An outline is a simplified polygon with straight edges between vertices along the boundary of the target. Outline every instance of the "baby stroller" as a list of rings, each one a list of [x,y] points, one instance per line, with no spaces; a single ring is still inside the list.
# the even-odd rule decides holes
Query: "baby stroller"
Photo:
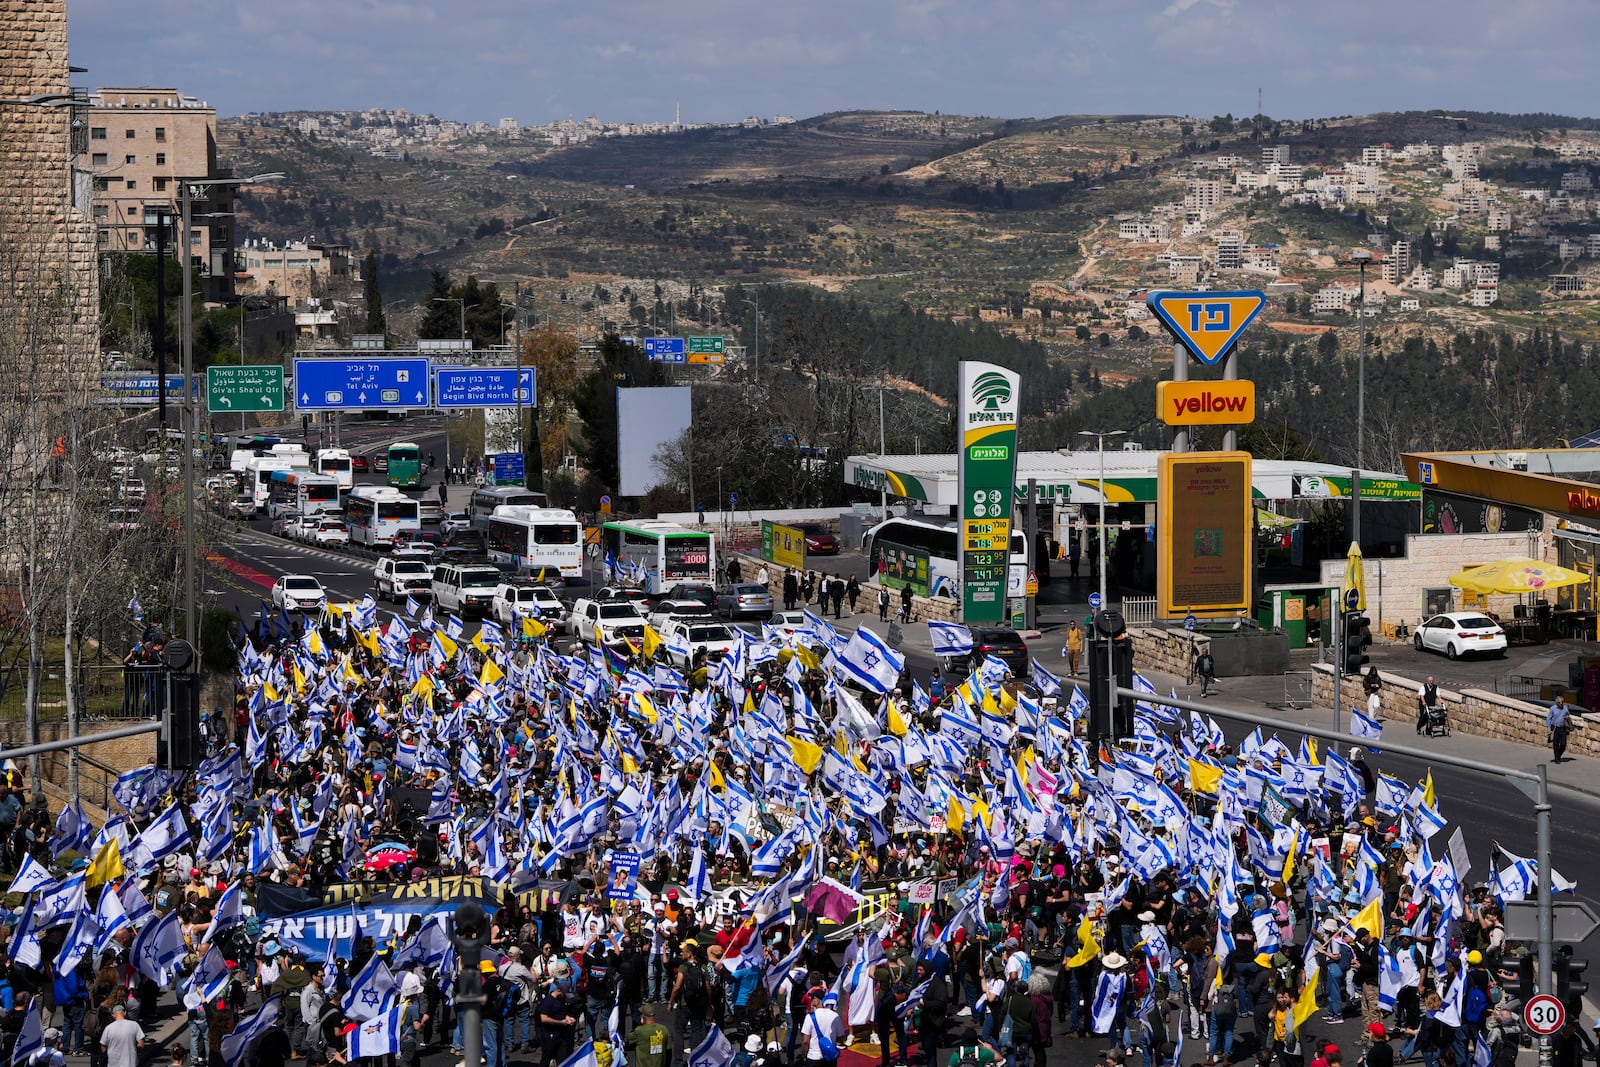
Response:
[[[1422,732],[1429,737],[1450,737],[1450,730],[1446,711],[1443,706],[1435,704],[1424,704],[1421,709],[1420,714]]]

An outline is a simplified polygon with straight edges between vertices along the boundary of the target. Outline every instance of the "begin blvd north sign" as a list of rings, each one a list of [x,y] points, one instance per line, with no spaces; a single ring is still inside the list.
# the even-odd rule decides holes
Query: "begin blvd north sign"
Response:
[[[214,365],[206,368],[206,401],[208,410],[213,414],[232,413],[281,412],[285,409],[284,369],[279,365]]]

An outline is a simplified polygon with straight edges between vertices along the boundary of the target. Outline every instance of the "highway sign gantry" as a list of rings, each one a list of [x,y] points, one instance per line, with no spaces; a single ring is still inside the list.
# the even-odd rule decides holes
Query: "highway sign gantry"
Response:
[[[692,355],[697,354],[708,355],[712,354],[719,355],[725,354],[725,338],[721,336],[691,336],[686,338],[687,346],[687,352]]]
[[[430,359],[410,357],[376,357],[364,359],[296,359],[294,366],[295,409],[302,411],[355,410],[403,410],[426,409],[430,407]]]
[[[281,412],[285,410],[284,373],[281,365],[238,365],[234,366],[214,365],[206,369],[206,401],[208,410],[214,414],[223,412],[234,413]]]
[[[653,337],[644,339],[644,350],[647,357],[652,361],[676,363],[685,363],[687,358],[685,337]]]
[[[447,408],[517,407],[519,400],[515,384],[519,370],[514,367],[455,367],[437,366],[434,370],[436,407]],[[536,394],[536,368],[524,366],[521,370],[520,403],[525,406],[534,406]]]
[[[1267,298],[1259,291],[1193,292],[1157,291],[1149,294],[1146,301],[1149,308],[1190,352],[1205,365],[1210,366],[1219,362],[1264,307]]]

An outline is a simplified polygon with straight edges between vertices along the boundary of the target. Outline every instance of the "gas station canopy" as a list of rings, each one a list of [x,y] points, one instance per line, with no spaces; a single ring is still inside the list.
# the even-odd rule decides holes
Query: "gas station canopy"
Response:
[[[957,456],[952,454],[890,455],[858,455],[847,458],[843,471],[847,484],[875,492],[886,490],[890,495],[922,502],[933,507],[955,507],[958,503]],[[1058,504],[1098,504],[1103,500],[1100,489],[1101,455],[1099,450],[1018,452],[1016,497],[1025,499],[1028,479],[1034,479],[1041,496]],[[1256,460],[1253,464],[1252,491],[1256,498],[1270,500],[1344,498],[1351,493],[1351,469],[1330,464],[1294,461]],[[1104,453],[1105,499],[1108,504],[1157,503],[1157,466],[1162,452],[1109,450]],[[1421,486],[1399,475],[1363,470],[1360,493],[1365,500],[1421,500]]]

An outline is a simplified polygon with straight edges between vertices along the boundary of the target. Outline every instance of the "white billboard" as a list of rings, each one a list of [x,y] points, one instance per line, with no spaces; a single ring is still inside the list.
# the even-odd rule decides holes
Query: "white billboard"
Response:
[[[619,496],[642,496],[664,480],[656,465],[656,455],[662,446],[676,440],[690,427],[692,419],[691,387],[687,386],[618,388],[618,424]]]

